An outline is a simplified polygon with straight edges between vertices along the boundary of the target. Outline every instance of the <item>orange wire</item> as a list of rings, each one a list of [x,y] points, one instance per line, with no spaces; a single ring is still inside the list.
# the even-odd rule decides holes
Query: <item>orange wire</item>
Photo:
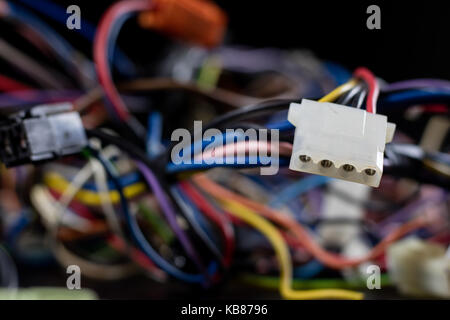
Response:
[[[375,259],[383,253],[389,245],[398,239],[411,232],[427,225],[427,221],[422,217],[417,218],[406,223],[396,229],[380,242],[364,257],[353,259],[346,258],[336,254],[331,253],[324,249],[313,239],[305,228],[294,219],[278,211],[239,195],[215,183],[204,175],[198,175],[192,178],[196,184],[203,190],[218,199],[226,200],[231,199],[254,210],[275,223],[285,228],[291,232],[309,253],[322,263],[327,266],[334,269],[341,269],[356,266],[364,262]]]

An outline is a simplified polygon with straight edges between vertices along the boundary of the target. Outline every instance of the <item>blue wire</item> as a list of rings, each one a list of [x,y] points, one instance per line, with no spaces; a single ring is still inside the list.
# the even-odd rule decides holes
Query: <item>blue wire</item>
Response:
[[[31,221],[31,220],[28,213],[27,215],[27,212],[21,212],[20,216],[19,216],[9,229],[7,229],[5,236],[6,241],[9,245],[13,245],[16,239],[21,232],[28,226]]]
[[[331,180],[330,178],[324,176],[316,175],[312,175],[291,184],[277,193],[269,203],[270,206],[274,208],[279,208],[281,207],[290,201],[298,197],[304,193],[312,189],[316,188],[325,184]]]
[[[127,59],[124,59],[124,54],[116,47],[117,39],[123,26],[127,20],[136,15],[133,11],[129,13],[119,17],[113,24],[109,33],[107,47],[108,60],[111,65],[113,65],[115,61],[119,61],[121,64],[120,69],[122,73],[128,75],[126,76],[131,76],[137,74],[137,70],[132,62]],[[113,58],[117,57],[117,59]]]
[[[338,64],[333,62],[328,61],[324,63],[324,64],[327,69],[328,73],[333,77],[336,84],[336,85],[340,85],[348,81],[351,77],[352,76],[350,72],[345,68]]]
[[[403,91],[392,93],[386,95],[381,98],[378,104],[380,109],[384,109],[389,107],[402,106],[408,106],[414,104],[436,102],[450,102],[450,91],[442,90],[431,91],[421,90],[410,90],[406,91]]]
[[[86,58],[78,63],[74,61],[78,58],[75,56],[76,52],[75,48],[58,33],[45,23],[38,17],[29,11],[19,5],[8,2],[9,12],[8,16],[30,26],[41,35],[41,36],[56,54],[58,58],[64,62],[65,66],[70,68],[69,71],[73,73],[74,69],[76,73],[79,69],[91,79],[95,79],[95,74],[92,61]]]
[[[307,263],[306,264],[299,267],[294,268],[293,273],[293,274],[295,278],[306,279],[312,278],[321,272],[324,268],[323,264],[316,260],[312,260]]]
[[[269,206],[275,208],[279,208],[296,198],[305,193],[330,181],[331,179],[327,177],[316,175],[311,175],[296,182],[283,189],[269,202]],[[294,268],[293,275],[297,278],[306,279],[314,277],[324,269],[324,267],[321,263],[316,260],[313,260],[300,267]]]
[[[220,251],[217,247],[217,240],[213,235],[211,231],[211,227],[206,220],[197,207],[189,198],[183,191],[181,188],[176,186],[177,187],[173,187],[173,191],[178,195],[185,204],[186,205],[192,210],[195,220],[204,232],[206,236],[207,236],[209,240],[214,246],[216,251],[220,253]]]
[[[21,21],[26,24],[27,24],[44,36],[47,42],[58,55],[66,59],[69,63],[73,64],[73,61],[70,60],[73,51],[75,50],[68,41],[67,41],[50,27],[29,11],[19,5],[8,2],[7,1],[9,9],[9,16],[16,19]]]
[[[282,121],[270,123],[265,126],[269,129],[277,129],[281,131],[287,131],[295,129],[295,127],[287,120],[282,120]]]
[[[227,164],[225,163],[221,164],[215,163],[211,164],[203,163],[197,163],[199,164],[193,163],[185,164],[183,163],[179,164],[169,163],[166,167],[167,173],[174,173],[191,170],[200,170],[209,169],[217,167],[222,167],[245,168],[260,167],[265,165],[260,161],[263,160],[265,161],[263,162],[272,161],[271,164],[276,163],[269,157],[245,157],[244,160],[242,157],[235,158],[235,163],[231,164]],[[285,166],[289,164],[288,159],[280,158],[277,163],[281,166]],[[237,162],[243,160],[246,162],[242,164],[237,164]],[[249,164],[252,162],[254,164]]]
[[[18,0],[23,3],[51,19],[65,26],[68,17],[65,9],[58,5],[50,1],[46,0]],[[117,60],[114,60],[114,64],[119,71],[123,74],[127,75],[131,75],[136,72],[135,66],[127,56],[121,51],[117,49]],[[82,27],[79,29],[73,29],[77,32],[91,43],[93,42],[95,37],[96,31],[96,27],[92,24],[85,20],[81,20]]]
[[[17,0],[23,3],[44,15],[61,24],[66,25],[67,19],[67,13],[65,9],[58,5],[50,1],[44,0],[38,0],[40,1],[32,0]],[[82,29],[74,29],[79,33],[88,40],[92,42],[95,36],[96,31],[96,27],[87,21],[82,20]]]
[[[108,175],[114,182],[120,196],[120,201],[124,216],[131,233],[133,239],[141,250],[159,267],[172,276],[186,282],[195,283],[205,283],[205,278],[203,274],[189,274],[175,267],[159,255],[149,243],[140,229],[135,216],[130,213],[127,200],[124,195],[119,181],[114,169],[108,161],[103,158],[100,154],[94,153],[96,157],[103,165]],[[210,269],[215,273],[214,266],[210,266]]]
[[[163,121],[161,113],[154,111],[149,114],[148,121],[147,145],[147,153],[151,159],[159,154],[163,149],[162,142],[161,144],[162,138],[162,127]]]
[[[136,183],[140,181],[141,181],[141,177],[139,173],[135,172],[133,172],[126,175],[120,177],[118,180],[122,188]],[[83,185],[83,189],[94,191],[98,191],[97,188],[96,184],[91,182],[88,182]],[[116,190],[114,181],[108,181],[108,189],[112,190]]]
[[[239,142],[243,135],[238,132],[230,133],[225,132],[219,137],[211,136],[212,141],[208,141],[204,139],[198,140],[191,144],[191,155],[197,154],[203,151],[207,147],[212,148],[217,146],[224,145],[227,143]],[[294,128],[287,120],[286,121],[278,122],[272,124],[273,129],[280,129],[280,131],[287,130]],[[182,156],[184,148],[180,152],[179,156],[183,157]],[[289,125],[286,124],[289,123]]]
[[[32,221],[32,216],[30,212],[25,210],[20,213],[20,215],[6,231],[5,234],[5,240],[8,246],[11,250],[17,260],[28,265],[35,266],[47,266],[55,262],[52,254],[48,251],[41,252],[37,254],[31,254],[27,252],[22,252],[17,245],[17,241],[21,234]]]

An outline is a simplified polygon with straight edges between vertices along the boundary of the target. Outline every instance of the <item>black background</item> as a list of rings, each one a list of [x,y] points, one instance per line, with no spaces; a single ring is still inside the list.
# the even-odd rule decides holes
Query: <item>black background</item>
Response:
[[[226,39],[227,44],[242,44],[260,47],[301,48],[309,49],[321,58],[337,62],[351,69],[361,65],[367,66],[379,76],[389,81],[422,77],[433,77],[450,78],[450,48],[449,44],[450,16],[447,1],[428,0],[424,1],[370,1],[362,0],[356,1],[288,0],[218,0],[217,2],[229,15],[229,31]],[[129,56],[148,63],[149,59],[164,52],[166,39],[149,31],[142,31],[133,22],[126,24],[118,43]],[[81,8],[82,18],[96,24],[105,8],[115,1],[97,0],[59,0],[60,5],[78,4]],[[381,30],[369,30],[366,26],[367,15],[366,10],[370,4],[377,4],[381,9]],[[83,47],[85,51],[90,51],[89,45],[74,32],[47,21],[56,27],[69,39]]]
[[[380,76],[391,81],[407,78],[424,77],[450,77],[449,50],[450,13],[444,1],[326,1],[229,1],[225,0],[220,2],[230,15],[230,27],[233,32],[233,40],[239,43],[246,43],[257,46],[294,47],[309,48],[322,58],[336,61],[352,69],[360,65],[367,66]],[[365,12],[370,4],[377,4],[381,10],[381,30],[368,30],[365,22],[370,15]]]

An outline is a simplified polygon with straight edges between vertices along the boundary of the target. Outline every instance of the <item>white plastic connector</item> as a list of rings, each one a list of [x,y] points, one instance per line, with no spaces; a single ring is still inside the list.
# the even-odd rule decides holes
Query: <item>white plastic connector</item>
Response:
[[[395,130],[395,124],[387,122],[387,116],[374,114],[358,109],[332,103],[319,102],[303,99],[301,104],[291,103],[287,119],[296,127],[295,132],[293,150],[289,166],[291,170],[300,171],[338,178],[371,186],[378,187],[382,176],[385,144],[392,141]]]
[[[445,298],[450,298],[450,257],[446,256],[446,250],[444,246],[437,244],[427,242],[415,237],[411,237],[400,241],[390,246],[387,251],[387,264],[390,278],[396,285],[401,292],[405,294],[420,297],[429,296]]]

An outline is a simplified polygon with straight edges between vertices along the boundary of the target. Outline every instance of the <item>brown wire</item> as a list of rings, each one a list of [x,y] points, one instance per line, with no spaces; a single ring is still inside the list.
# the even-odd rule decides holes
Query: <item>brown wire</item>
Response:
[[[181,82],[167,78],[143,78],[119,84],[118,87],[119,91],[124,92],[144,92],[170,90],[179,90],[184,91],[198,95],[227,106],[233,108],[238,108],[247,105],[255,104],[267,99],[268,98],[259,98],[241,94],[222,88],[204,89],[192,82]],[[74,104],[75,109],[80,112],[83,111],[102,98],[103,94],[103,91],[100,86],[90,91],[85,95],[79,98]],[[285,98],[294,96],[293,92],[284,93],[275,97],[271,97],[271,99]]]

